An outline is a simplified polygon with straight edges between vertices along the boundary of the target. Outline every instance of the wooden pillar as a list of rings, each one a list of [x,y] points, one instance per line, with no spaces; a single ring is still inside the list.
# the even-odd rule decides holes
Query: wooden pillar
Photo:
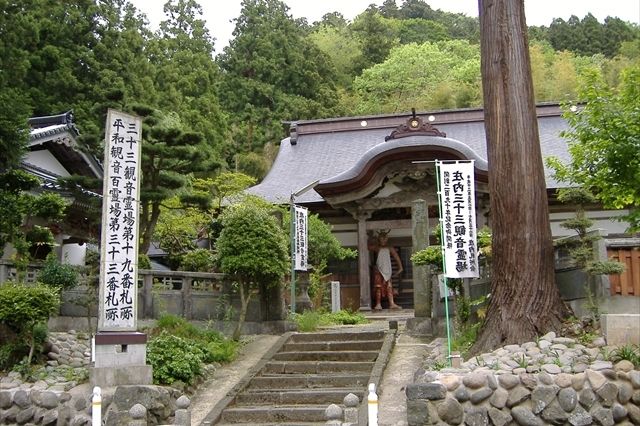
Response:
[[[367,311],[371,310],[371,296],[370,279],[368,241],[368,236],[366,230],[366,220],[370,217],[370,213],[360,213],[357,215],[358,225],[358,265],[360,289],[360,311]]]

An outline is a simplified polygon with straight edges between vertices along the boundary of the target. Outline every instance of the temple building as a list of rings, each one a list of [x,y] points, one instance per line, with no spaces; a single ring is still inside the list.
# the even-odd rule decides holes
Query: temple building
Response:
[[[365,310],[372,308],[371,291],[372,241],[378,231],[388,232],[390,243],[400,255],[404,271],[395,284],[400,286],[396,301],[406,307],[413,307],[413,276],[410,258],[412,251],[412,203],[419,198],[426,201],[428,213],[428,228],[433,231],[439,220],[435,160],[473,160],[475,171],[476,224],[478,228],[490,224],[487,151],[483,112],[480,108],[445,111],[298,121],[290,123],[290,135],[282,140],[277,157],[265,179],[248,191],[276,204],[288,204],[298,189],[308,186],[314,188],[294,198],[295,203],[304,206],[332,225],[333,232],[344,246],[358,249],[358,260],[336,262],[329,267],[334,279],[340,281],[343,306]],[[537,106],[538,127],[543,158],[553,156],[565,161],[570,160],[566,141],[560,133],[569,128],[557,103]],[[566,185],[553,179],[551,170],[545,169],[552,233],[555,238],[572,234],[558,224],[573,214],[571,206],[560,205],[555,199],[556,189]],[[587,214],[606,238],[625,237],[625,223],[614,219],[627,212],[593,208]],[[624,278],[631,283],[628,289],[615,289],[623,294],[640,294],[640,276]],[[623,247],[632,239],[618,238]]]

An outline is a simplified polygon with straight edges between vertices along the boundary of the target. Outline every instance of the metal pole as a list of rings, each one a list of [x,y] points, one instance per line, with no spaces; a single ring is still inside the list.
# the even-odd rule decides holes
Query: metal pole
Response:
[[[290,234],[291,256],[291,264],[290,301],[290,308],[292,314],[296,312],[296,303],[295,299],[296,295],[295,286],[295,229],[294,206],[294,195],[292,192],[290,199]]]
[[[448,304],[448,293],[446,269],[445,248],[444,233],[442,209],[442,198],[440,176],[440,160],[435,162],[436,169],[437,189],[439,212],[440,236],[442,259],[442,266],[444,282],[444,291],[445,313],[446,320],[447,342],[447,346],[448,352],[447,357],[450,367],[451,365],[451,337]]]

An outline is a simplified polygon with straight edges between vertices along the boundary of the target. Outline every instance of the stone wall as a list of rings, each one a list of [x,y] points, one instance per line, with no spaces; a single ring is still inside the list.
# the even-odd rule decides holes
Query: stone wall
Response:
[[[30,380],[24,380],[18,372],[10,372],[0,379],[0,425],[26,424],[37,425],[91,425],[92,405],[92,389],[88,383],[78,384],[88,379],[88,369],[90,365],[90,341],[87,334],[71,330],[63,333],[50,333],[43,349],[43,353],[48,359],[44,368],[33,372]],[[135,404],[142,404],[146,409],[146,417],[150,424],[168,424],[176,411],[176,401],[182,396],[182,391],[170,387],[154,386],[119,386],[114,389],[103,389],[102,402],[102,412],[105,425],[130,425],[132,421],[129,411]]]
[[[410,426],[432,424],[501,425],[516,424],[522,425],[567,424],[575,426],[597,424],[601,425],[630,424],[640,425],[640,372],[628,361],[620,361],[615,364],[603,358],[603,350],[583,346],[571,339],[557,337],[552,333],[535,342],[531,342],[520,345],[510,345],[464,363],[458,368],[446,368],[438,371],[424,370],[416,372],[414,383],[406,387],[407,407],[407,419]]]
[[[27,389],[0,390],[0,424],[5,425],[20,424],[41,425],[76,426],[91,425],[92,407],[92,394],[85,392],[68,392],[51,390]],[[130,408],[139,403],[145,407],[149,424],[169,424],[176,410],[176,400],[181,396],[177,390],[159,386],[119,386],[110,392],[103,394],[102,403],[103,425],[130,425],[132,420],[129,412]]]

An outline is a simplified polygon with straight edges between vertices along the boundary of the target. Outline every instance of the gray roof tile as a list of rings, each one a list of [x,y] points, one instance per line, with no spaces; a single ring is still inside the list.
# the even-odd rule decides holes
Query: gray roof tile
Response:
[[[291,145],[290,138],[283,139],[276,159],[270,171],[261,183],[249,189],[249,192],[261,196],[274,203],[288,203],[291,193],[317,180],[330,181],[342,174],[348,175],[350,170],[364,157],[368,157],[385,148],[385,138],[394,129],[390,128],[364,129],[357,130],[335,131],[322,133],[298,134],[296,145]],[[447,138],[436,138],[428,136],[412,136],[394,141],[413,144],[437,140],[444,143],[448,140],[455,140],[467,146],[482,160],[487,161],[487,156],[484,123],[480,121],[437,124],[436,127],[447,134]],[[538,118],[539,134],[543,158],[554,155],[564,161],[569,159],[566,142],[559,133],[569,127],[561,116],[544,116]],[[301,203],[322,202],[322,197],[312,189],[295,200]],[[562,186],[550,176],[550,171],[545,169],[547,188]]]

